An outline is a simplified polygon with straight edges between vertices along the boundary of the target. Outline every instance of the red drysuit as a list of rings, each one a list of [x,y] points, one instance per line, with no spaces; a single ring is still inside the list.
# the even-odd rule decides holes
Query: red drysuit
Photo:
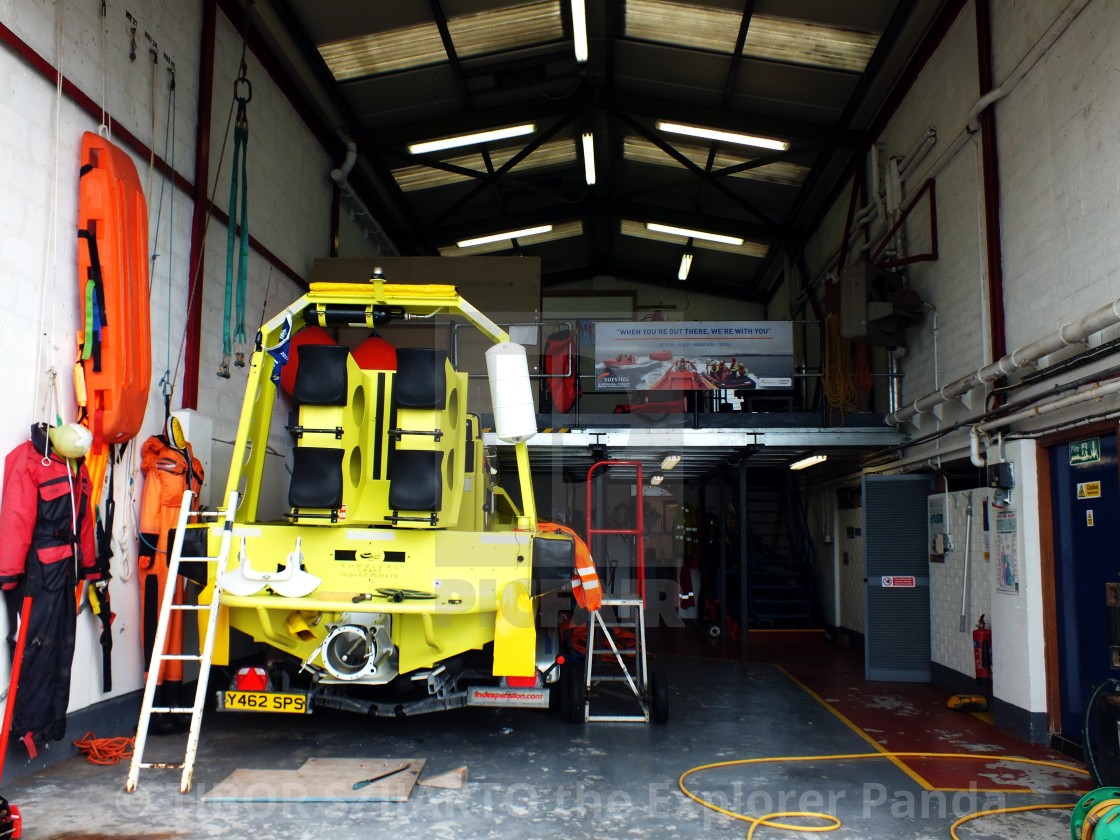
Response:
[[[37,742],[64,738],[76,628],[74,589],[79,579],[97,580],[94,518],[90,504],[92,484],[83,459],[78,459],[77,475],[73,474],[65,459],[50,451],[45,424],[32,426],[31,439],[10,452],[5,460],[2,504],[0,508],[0,581],[5,593],[12,631],[25,593],[32,597],[20,682],[11,730],[20,739],[29,732]]]

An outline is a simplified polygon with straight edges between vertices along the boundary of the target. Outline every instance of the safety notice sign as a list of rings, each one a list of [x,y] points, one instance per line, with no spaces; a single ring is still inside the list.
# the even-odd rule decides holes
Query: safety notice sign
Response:
[[[1077,483],[1077,499],[1099,498],[1101,495],[1101,484],[1098,480],[1091,482]]]
[[[881,585],[885,588],[916,588],[916,580],[914,576],[882,576],[881,581]]]

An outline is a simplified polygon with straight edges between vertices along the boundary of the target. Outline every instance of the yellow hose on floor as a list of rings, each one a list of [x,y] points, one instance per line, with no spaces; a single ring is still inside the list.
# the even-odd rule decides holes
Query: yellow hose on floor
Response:
[[[701,805],[731,818],[752,823],[746,840],[753,840],[754,833],[761,826],[791,831],[816,833],[831,831],[841,827],[841,821],[833,815],[816,812],[778,812],[755,817],[721,807],[693,793],[685,784],[686,777],[701,771],[741,765],[782,762],[811,762],[865,759],[960,759],[1009,762],[1052,767],[1088,776],[1088,772],[1080,768],[1052,761],[984,754],[961,753],[881,752],[817,756],[765,757],[725,761],[696,766],[684,772],[678,779],[678,787],[684,795]],[[1076,803],[1065,805],[1039,805],[987,810],[960,818],[950,828],[950,836],[955,840],[960,840],[955,828],[968,821],[986,815],[1045,809],[1073,808]],[[790,818],[816,819],[826,821],[824,825],[797,825],[776,821]]]

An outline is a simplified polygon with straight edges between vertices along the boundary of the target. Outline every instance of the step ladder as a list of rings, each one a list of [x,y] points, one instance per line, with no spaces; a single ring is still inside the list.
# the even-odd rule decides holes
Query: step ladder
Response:
[[[126,793],[136,791],[140,769],[182,769],[180,789],[184,794],[190,791],[220,607],[220,582],[226,570],[232,539],[233,524],[238,498],[237,491],[231,492],[226,510],[192,513],[193,492],[184,492],[172,550],[168,564],[168,574],[154,639],[152,660],[149,665],[133,753],[126,786]],[[143,762],[143,758],[152,713],[171,714],[187,714],[191,715],[184,760],[180,763]],[[193,705],[189,707],[156,707],[153,702],[163,662],[172,660],[199,662],[199,672]],[[165,649],[170,618],[174,611],[208,612],[207,631],[202,651],[197,654],[166,654]],[[210,604],[173,604],[180,563],[186,562],[215,564],[213,593]],[[221,546],[217,556],[190,557],[181,555],[188,522],[193,515],[202,520],[222,520]]]
[[[644,606],[642,597],[603,597],[602,607],[611,609],[615,616],[609,619],[604,617],[601,609],[590,613],[585,666],[584,720],[590,722],[650,722],[649,686],[644,627]],[[629,699],[625,692],[612,690],[610,685],[625,683],[641,711],[641,714],[612,714],[592,713],[592,693],[602,693]],[[620,648],[612,631],[620,629],[633,632],[634,648]]]

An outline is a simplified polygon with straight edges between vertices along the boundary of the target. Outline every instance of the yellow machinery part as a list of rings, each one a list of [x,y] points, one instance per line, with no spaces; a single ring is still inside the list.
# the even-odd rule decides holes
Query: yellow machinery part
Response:
[[[511,581],[504,586],[500,593],[494,632],[494,675],[526,677],[535,675],[535,661],[536,639],[532,599],[527,586],[522,581]]]

